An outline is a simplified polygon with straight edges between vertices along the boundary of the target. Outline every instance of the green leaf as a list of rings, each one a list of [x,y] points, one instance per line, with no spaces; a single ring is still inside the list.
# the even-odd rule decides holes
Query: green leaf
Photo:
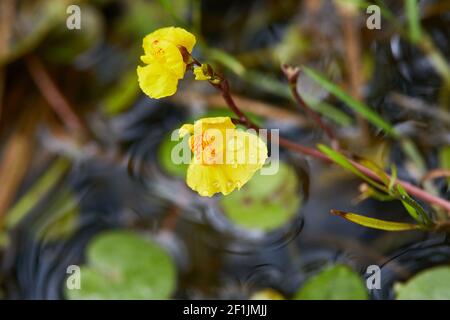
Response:
[[[188,144],[188,136],[182,140],[174,141],[171,140],[171,135],[169,134],[164,137],[159,146],[158,152],[157,157],[158,155],[158,160],[163,169],[166,173],[175,177],[185,177],[187,172],[188,164],[180,163],[182,164],[175,164],[172,160],[172,156],[171,156],[173,148],[180,143]],[[186,146],[186,150],[190,150],[188,146]]]
[[[336,107],[324,101],[322,101],[309,97],[303,93],[302,96],[304,99],[313,110],[343,126],[351,126],[354,122],[352,118],[344,112],[340,110]]]
[[[371,108],[363,103],[357,100],[352,97],[339,87],[331,82],[322,75],[314,70],[307,67],[303,66],[303,70],[308,76],[319,84],[325,89],[334,95],[345,103],[356,112],[366,119],[378,128],[383,129],[387,133],[393,137],[397,137],[398,135],[393,127]]]
[[[269,231],[280,227],[286,224],[294,217],[300,206],[301,202],[296,174],[294,169],[283,162],[279,162],[279,171],[274,175],[261,175],[259,171],[241,190],[235,191],[229,195],[221,198],[220,203],[227,217],[235,224],[246,229],[256,229],[265,231]]]
[[[140,92],[138,82],[136,76],[136,72],[135,67],[124,74],[121,78],[119,82],[110,92],[103,100],[100,104],[107,115],[112,116],[120,113],[128,109],[137,98]]]
[[[323,144],[319,144],[318,149],[328,156],[330,159],[342,167],[350,171],[371,185],[381,190],[385,191],[386,189],[385,187],[367,176],[361,172],[342,154],[334,150]]]
[[[450,300],[450,291],[449,287],[450,281],[450,267],[446,266],[441,266],[425,270],[419,273],[405,283],[403,284],[397,283],[395,286],[396,296],[397,300]]]
[[[19,223],[33,207],[37,205],[44,196],[57,184],[67,171],[70,166],[70,162],[66,159],[60,157],[47,170],[33,185],[27,192],[6,214],[5,224],[7,229],[11,229]]]
[[[390,180],[388,176],[382,168],[374,162],[371,160],[362,158],[358,160],[359,161],[357,162],[374,172],[377,176],[382,182],[385,186],[388,186]]]
[[[431,226],[433,224],[432,223],[424,209],[421,207],[419,203],[418,203],[410,197],[404,188],[399,184],[397,184],[397,190],[400,194],[400,199],[402,203],[410,215],[418,222],[423,225],[427,226]]]
[[[439,166],[443,169],[445,169],[450,170],[450,146],[445,146],[441,148],[439,152]],[[450,188],[450,178],[447,178],[447,187]]]
[[[211,61],[212,60],[217,61],[236,74],[240,76],[242,76],[246,73],[246,69],[236,58],[224,51],[218,49],[212,48],[205,48],[205,53]]]
[[[64,240],[70,237],[75,231],[78,226],[79,216],[80,218],[79,202],[77,198],[71,190],[63,187],[63,188],[53,195],[51,203],[39,217],[39,220],[32,229],[35,230],[37,239],[43,241],[53,241]]]
[[[364,283],[359,274],[358,274],[348,267],[344,265],[337,264],[326,268],[308,280],[306,282],[295,295],[293,299],[300,300],[364,300],[368,299],[368,294]]]
[[[365,190],[361,193],[366,197],[371,197],[379,201],[389,201],[396,200],[397,198],[389,194],[383,193],[375,189],[370,186],[367,186],[366,190]]]
[[[442,147],[439,153],[439,163],[441,168],[446,169],[450,169],[450,146],[446,146]]]
[[[391,176],[388,187],[389,193],[392,193],[397,180],[397,167],[394,165],[392,165],[391,168]]]
[[[105,232],[97,236],[92,240],[87,249],[87,265],[81,267],[81,289],[65,289],[65,296],[70,299],[168,299],[174,291],[176,283],[176,271],[174,263],[168,253],[157,244],[130,231],[118,230]]]
[[[405,4],[406,6],[406,13],[408,20],[408,26],[409,36],[410,40],[414,43],[418,43],[421,39],[421,35],[420,16],[417,0],[406,0]]]
[[[387,221],[368,217],[362,216],[354,213],[346,212],[338,210],[331,210],[331,213],[339,216],[347,220],[363,226],[375,229],[389,231],[400,231],[415,230],[422,229],[420,225],[406,223],[396,222]]]

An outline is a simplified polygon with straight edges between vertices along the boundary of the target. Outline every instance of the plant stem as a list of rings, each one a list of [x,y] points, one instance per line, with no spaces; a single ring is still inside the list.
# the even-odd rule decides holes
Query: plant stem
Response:
[[[322,121],[321,116],[309,107],[308,105],[300,95],[297,90],[297,84],[299,72],[299,68],[294,68],[283,64],[282,69],[289,83],[289,85],[292,95],[297,103],[313,120],[325,133],[332,142],[334,144],[336,144],[337,140],[331,128]]]
[[[66,99],[60,91],[40,61],[35,56],[31,55],[26,58],[26,64],[33,80],[43,96],[68,129],[73,132],[82,136],[86,134],[87,130],[78,116],[74,111]]]
[[[417,198],[445,209],[450,214],[450,202],[442,198],[433,195],[405,181],[397,179],[397,183],[403,186],[406,191]],[[227,80],[222,80],[221,85],[217,85],[213,84],[216,88],[220,90],[226,103],[230,108],[239,118],[238,121],[253,129],[258,129],[258,126],[253,123],[239,108],[235,103],[230,93],[229,86]],[[280,136],[279,140],[279,144],[289,150],[306,155],[331,163],[334,162],[329,157],[320,151],[314,148],[307,147],[284,138]],[[359,163],[347,158],[348,161],[364,174],[379,182],[381,181],[376,173]],[[226,83],[223,86],[222,83]]]

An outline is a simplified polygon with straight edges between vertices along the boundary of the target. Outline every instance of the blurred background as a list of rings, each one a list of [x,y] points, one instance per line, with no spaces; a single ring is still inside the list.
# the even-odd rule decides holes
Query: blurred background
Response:
[[[361,195],[361,181],[343,169],[281,149],[279,174],[271,176],[256,175],[243,189],[226,197],[202,198],[185,185],[186,166],[172,163],[170,133],[180,125],[205,116],[231,115],[216,89],[187,73],[173,97],[154,101],[139,91],[136,70],[142,50],[142,37],[160,27],[180,26],[196,35],[197,43],[192,55],[228,77],[236,103],[262,127],[280,129],[280,134],[310,147],[327,140],[322,131],[296,106],[280,66],[284,64],[314,68],[357,101],[363,101],[400,133],[399,139],[388,136],[354,109],[300,72],[297,90],[335,131],[342,146],[387,168],[395,164],[400,178],[425,188],[429,192],[449,200],[448,178],[430,171],[450,169],[450,7],[448,1],[252,0],[95,0],[91,1],[41,0],[1,0],[0,13],[0,297],[4,299],[285,299],[396,299],[403,285],[404,296],[433,297],[403,283],[425,269],[450,264],[450,248],[446,235],[413,231],[393,233],[371,230],[329,214],[331,209],[345,210],[394,221],[411,221],[405,208],[397,201],[380,201]],[[369,265],[380,266],[381,288],[366,288]],[[450,278],[448,269],[427,283],[444,283],[440,297],[450,298]],[[380,28],[369,28],[367,7],[375,3],[381,12]],[[80,29],[68,29],[68,20],[79,14]],[[446,220],[447,213],[437,211],[433,214]],[[422,203],[427,210],[436,209]]]

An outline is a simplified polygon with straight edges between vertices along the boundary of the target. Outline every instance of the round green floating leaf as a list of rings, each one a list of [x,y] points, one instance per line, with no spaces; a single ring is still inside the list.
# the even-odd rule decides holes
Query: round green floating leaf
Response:
[[[294,299],[301,300],[364,300],[368,298],[368,294],[364,283],[359,274],[358,274],[348,267],[344,265],[334,265],[326,268],[318,274],[307,280],[294,297]]]
[[[292,219],[295,215],[301,203],[301,198],[299,194],[298,183],[297,177],[294,169],[283,162],[279,162],[279,169],[277,173],[273,175],[261,175],[261,172],[257,172],[252,178],[241,190],[235,191],[229,195],[221,198],[220,202],[226,215],[232,222],[241,227],[248,229],[257,229],[265,231],[269,231],[281,227]]]
[[[436,267],[420,272],[404,284],[399,283],[395,285],[395,292],[396,290],[398,300],[450,300],[450,267],[446,266],[441,267]]]
[[[66,297],[70,299],[168,299],[176,287],[176,272],[174,264],[168,253],[157,244],[129,231],[108,231],[94,238],[87,249],[87,265],[81,267],[81,289],[65,289]]]
[[[188,144],[187,146],[188,141],[187,136],[184,140],[172,141],[170,135],[167,135],[162,141],[159,147],[158,154],[158,159],[160,164],[165,171],[169,174],[176,177],[185,177],[186,175],[188,164],[182,164],[184,163],[178,164],[174,163],[172,156],[172,150],[180,143],[186,144],[185,145],[182,150],[190,150]],[[180,151],[179,155],[181,156],[184,154]]]

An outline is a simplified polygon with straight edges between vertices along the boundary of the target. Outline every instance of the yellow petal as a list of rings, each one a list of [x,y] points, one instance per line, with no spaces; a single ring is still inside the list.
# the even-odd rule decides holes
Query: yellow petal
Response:
[[[155,40],[151,43],[147,45],[145,50],[146,54],[140,57],[142,61],[147,64],[158,63],[163,65],[179,79],[183,78],[186,68],[186,64],[184,63],[182,55],[178,47],[171,42],[163,40]]]
[[[194,127],[194,132],[198,132],[205,131],[208,129],[218,129],[220,130],[233,129],[237,126],[232,122],[230,117],[210,117],[208,118],[203,118],[196,121],[195,120]]]
[[[227,144],[225,148],[226,152],[225,163],[233,165],[245,165],[249,167],[254,166],[260,168],[263,166],[267,158],[267,146],[263,140],[255,134],[239,130],[235,130],[233,136],[228,138]]]
[[[144,67],[138,66],[137,70],[139,85],[142,91],[150,97],[156,99],[172,95],[176,92],[178,81],[177,77],[164,66],[155,62]]]
[[[192,161],[188,168],[186,180],[189,187],[201,195],[210,197],[219,192],[226,195],[237,189],[239,189],[252,178],[255,172],[261,168],[267,158],[267,146],[257,135],[239,130],[233,130],[233,138],[225,142],[225,147],[227,156],[223,164],[215,164],[211,165],[200,162]],[[225,125],[231,127],[232,123],[219,118],[206,118],[196,122],[206,123],[209,126],[216,124]]]
[[[206,165],[191,163],[188,168],[186,180],[188,186],[193,190],[198,192],[202,196],[206,196],[210,197],[217,193],[221,193],[225,195],[229,194],[237,188],[238,190],[249,181],[256,171],[260,169],[262,166],[254,165],[240,165],[236,166],[230,165],[219,165],[221,166]]]
[[[176,27],[164,27],[166,28],[161,28],[151,33],[145,37],[143,42],[144,50],[155,40],[163,40],[171,42],[176,46],[182,46],[186,48],[189,53],[191,53],[194,46],[196,42],[195,36],[182,28]]]

